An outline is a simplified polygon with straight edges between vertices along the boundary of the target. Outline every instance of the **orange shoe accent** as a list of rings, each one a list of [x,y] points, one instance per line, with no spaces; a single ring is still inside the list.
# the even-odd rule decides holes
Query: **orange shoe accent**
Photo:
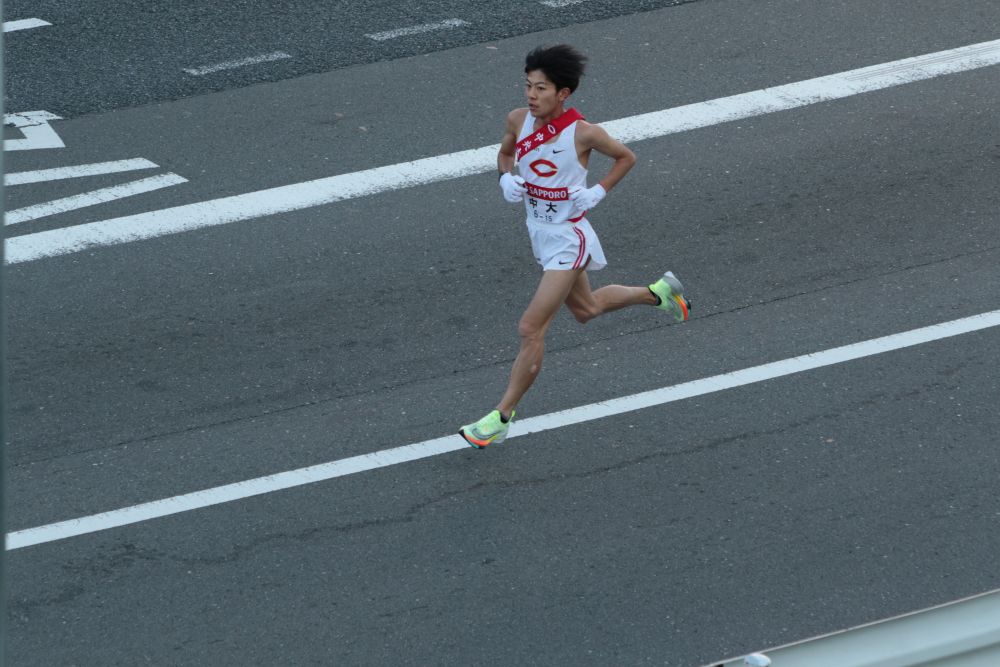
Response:
[[[683,315],[683,320],[686,321],[689,319],[689,310],[687,301],[680,295],[673,295],[673,298],[680,307]]]
[[[464,430],[459,432],[467,442],[472,445],[479,448],[484,448],[493,442],[493,438],[485,440],[478,440],[467,435]]]

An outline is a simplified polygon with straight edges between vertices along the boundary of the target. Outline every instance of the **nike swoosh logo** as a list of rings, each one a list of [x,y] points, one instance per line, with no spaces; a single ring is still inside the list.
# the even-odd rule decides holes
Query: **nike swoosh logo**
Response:
[[[568,261],[560,261],[558,262],[560,265],[564,265],[571,264],[574,262]]]
[[[552,150],[553,154],[562,153],[560,152],[565,152],[566,149],[562,149],[564,150]]]

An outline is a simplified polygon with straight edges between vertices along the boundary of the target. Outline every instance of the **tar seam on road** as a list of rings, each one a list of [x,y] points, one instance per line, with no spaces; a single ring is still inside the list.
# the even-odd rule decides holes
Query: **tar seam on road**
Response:
[[[6,264],[14,264],[203,228],[269,216],[410,187],[487,172],[495,168],[499,144],[469,150],[191,204],[18,236],[6,241]],[[625,143],[642,140],[843,98],[941,76],[1000,64],[1000,39],[718,99],[625,118],[600,124],[611,134]]]
[[[515,422],[511,427],[508,439],[622,414],[846,362],[985,329],[1000,326],[1000,309],[968,317],[697,380],[556,412]],[[467,448],[467,443],[456,434],[411,444],[140,504],[125,508],[12,532],[6,535],[6,550],[12,550],[101,531],[286,489],[412,461]]]

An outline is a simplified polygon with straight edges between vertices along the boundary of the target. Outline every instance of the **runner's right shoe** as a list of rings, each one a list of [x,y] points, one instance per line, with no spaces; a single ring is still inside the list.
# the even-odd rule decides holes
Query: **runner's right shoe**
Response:
[[[507,422],[503,423],[499,410],[494,410],[476,422],[462,426],[459,432],[471,447],[481,449],[493,443],[499,444],[506,438],[510,424],[516,412],[512,412]]]
[[[648,286],[649,290],[660,300],[656,307],[672,314],[676,322],[682,322],[688,320],[691,304],[683,295],[684,288],[682,283],[671,271],[667,271],[661,279]]]

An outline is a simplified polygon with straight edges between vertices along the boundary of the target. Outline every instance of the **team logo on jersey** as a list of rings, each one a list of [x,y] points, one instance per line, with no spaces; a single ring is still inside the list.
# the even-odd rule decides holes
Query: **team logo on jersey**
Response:
[[[533,161],[529,166],[532,171],[540,177],[545,178],[551,177],[557,175],[558,169],[556,165],[550,161],[543,159]]]

